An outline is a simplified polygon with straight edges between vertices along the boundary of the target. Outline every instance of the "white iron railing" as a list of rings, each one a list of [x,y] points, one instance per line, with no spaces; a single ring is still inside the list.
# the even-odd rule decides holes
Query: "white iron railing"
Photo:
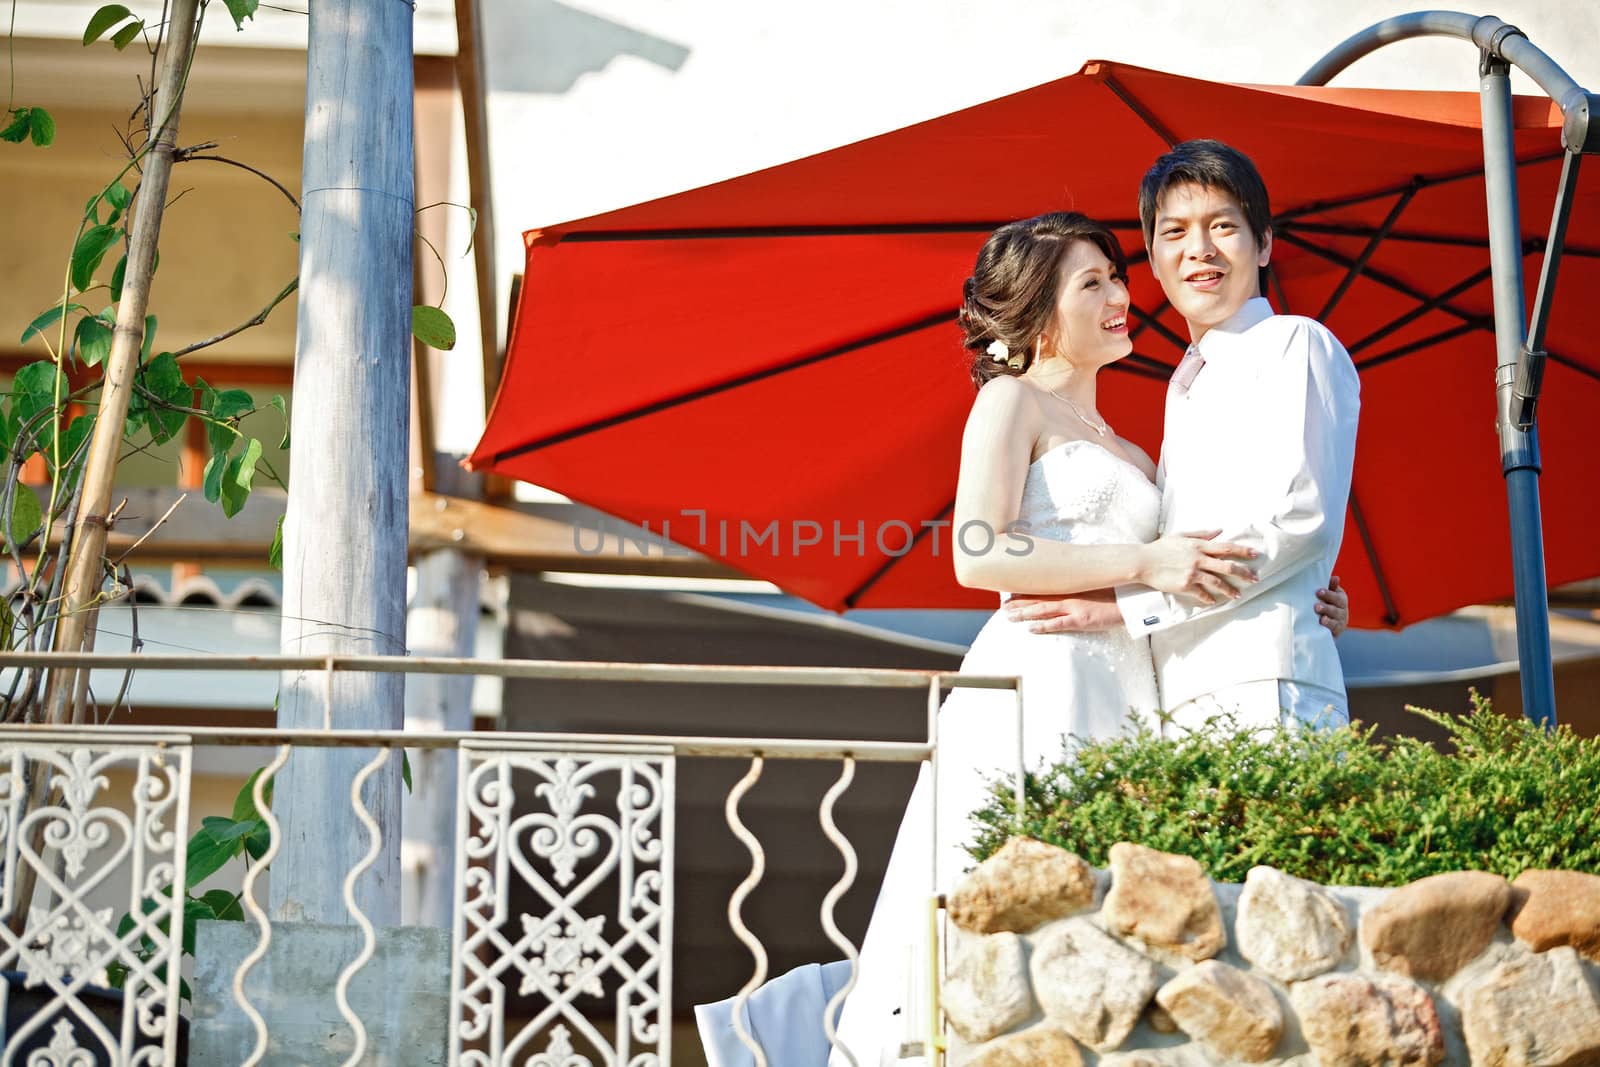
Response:
[[[351,810],[367,836],[367,854],[344,875],[344,900],[361,939],[332,989],[346,1031],[327,1063],[392,1063],[350,1001],[351,986],[376,953],[378,934],[356,904],[355,885],[382,849],[384,830],[363,802],[363,786],[400,748],[456,750],[460,764],[456,802],[455,922],[450,944],[448,1062],[453,1065],[547,1064],[664,1067],[671,1062],[675,759],[681,755],[749,760],[749,770],[726,796],[725,820],[751,855],[751,871],[728,899],[728,922],[755,962],[735,1005],[734,1022],[757,1064],[778,1063],[742,1027],[740,1008],[766,977],[766,949],[742,919],[741,906],[766,869],[764,848],[739,817],[738,805],[769,759],[838,761],[841,774],[818,803],[819,824],[843,860],[843,873],[820,903],[821,928],[854,967],[856,948],[837,926],[833,909],[855,880],[858,857],[832,816],[862,761],[937,763],[937,715],[941,694],[954,686],[1014,690],[1018,720],[1017,801],[1021,812],[1020,693],[1016,679],[911,671],[459,660],[388,657],[209,657],[29,653],[0,655],[0,668],[72,666],[122,670],[324,672],[329,696],[336,671],[495,675],[508,678],[926,690],[929,736],[921,742],[493,732],[449,733],[337,730],[330,705],[323,730],[4,726],[0,737],[0,970],[16,972],[35,1009],[7,1033],[14,982],[0,984],[0,1067],[178,1064],[184,912],[167,888],[185,885],[185,848],[195,750],[221,746],[270,746],[274,756],[254,783],[254,805],[270,831],[270,847],[245,875],[239,904],[259,934],[231,975],[231,1004],[247,1037],[229,1063],[275,1063],[273,1022],[248,980],[273,948],[273,923],[257,899],[256,879],[278,850],[281,830],[264,789],[297,748],[356,747],[374,752],[350,784]],[[109,966],[124,973],[120,1011],[94,1007]],[[40,883],[29,908],[11,895],[22,867],[34,870]],[[528,1019],[509,1018],[508,1003],[529,996],[539,1008]],[[847,987],[828,1004],[824,1022],[829,1038]],[[102,906],[108,885],[128,883],[116,909]],[[535,912],[513,915],[512,892],[535,899]],[[132,777],[125,795],[111,796],[112,769]],[[934,1007],[925,1048],[940,1048]],[[26,811],[30,792],[45,803]],[[599,910],[600,891],[616,894]],[[133,917],[118,929],[115,912]]]

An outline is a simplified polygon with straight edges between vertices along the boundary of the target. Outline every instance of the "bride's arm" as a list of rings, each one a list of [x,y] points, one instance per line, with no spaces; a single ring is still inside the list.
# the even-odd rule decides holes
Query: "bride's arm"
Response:
[[[1227,575],[1248,583],[1252,572],[1228,558],[1248,558],[1250,551],[1230,544],[1191,537],[1166,538],[1148,545],[1078,545],[1032,537],[1018,521],[1023,489],[1042,422],[1029,386],[1010,377],[990,381],[979,393],[965,427],[951,543],[956,578],[964,586],[1016,593],[1074,593],[1134,582],[1200,596],[1233,587],[1215,576]]]

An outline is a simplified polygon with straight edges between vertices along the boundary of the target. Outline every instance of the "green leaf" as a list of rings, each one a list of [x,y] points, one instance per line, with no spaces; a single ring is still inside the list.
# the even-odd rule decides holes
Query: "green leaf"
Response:
[[[120,301],[124,284],[127,261],[127,257],[125,253],[119,260],[113,271],[110,282],[110,298],[114,303]]]
[[[56,127],[53,117],[44,108],[33,107],[30,118],[30,134],[34,145],[40,147],[47,147],[52,144],[55,137]]]
[[[141,362],[149,362],[158,323],[156,315],[147,315],[145,319],[145,327],[141,347]]]
[[[112,27],[133,16],[128,8],[120,4],[108,4],[98,9],[91,17],[85,29],[82,42],[84,46],[88,46],[105,34]]]
[[[215,816],[202,819],[202,826],[187,843],[186,860],[185,889],[191,889],[223,867],[242,850],[244,837],[259,825],[253,820],[242,822]]]
[[[104,195],[104,199],[111,203],[118,211],[125,211],[131,202],[132,193],[117,179],[106,188]]]
[[[103,362],[110,354],[113,335],[113,324],[97,316],[86,316],[79,320],[74,336],[74,341],[79,357],[85,365],[96,366]]]
[[[13,548],[22,544],[36,531],[41,527],[43,519],[42,509],[32,489],[19,483],[14,488],[11,509],[6,528],[10,543]]]
[[[265,768],[258,768],[249,777],[237,793],[235,798],[232,815],[234,821],[257,820],[261,819],[261,815],[256,806],[253,794],[254,788]],[[267,779],[263,790],[265,802],[270,806],[272,800],[275,778]]]
[[[120,51],[125,49],[128,45],[141,34],[145,27],[145,23],[141,20],[130,23],[114,34],[110,39],[115,48]]]
[[[61,436],[60,453],[63,463],[67,462],[78,450],[81,445],[92,433],[95,419],[91,414],[76,417]]]
[[[163,352],[139,368],[139,380],[144,389],[168,404],[190,407],[193,401],[193,388],[183,381],[182,370],[173,353]],[[154,441],[163,442],[172,439],[181,429],[188,416],[187,412],[170,410],[146,398],[145,422]]]
[[[40,360],[28,364],[19,369],[13,377],[12,386],[12,393],[42,398],[48,401],[53,400],[56,374],[56,366],[49,360]]]
[[[71,257],[70,280],[74,289],[81,291],[90,287],[95,272],[109,248],[116,243],[122,231],[108,224],[92,226],[81,235],[76,243]]]
[[[34,335],[42,335],[44,331],[56,323],[64,312],[62,304],[55,304],[40,314],[26,327],[21,336],[19,344],[26,344]],[[74,303],[68,303],[65,307],[66,312],[87,310],[84,306]]]
[[[0,129],[0,140],[15,143],[21,143],[28,138],[31,125],[31,114],[33,109],[28,106],[11,110],[13,119],[4,129]]]
[[[241,905],[241,896],[224,889],[212,889],[201,895],[200,900],[210,908],[215,919],[227,921],[245,921],[245,915]]]
[[[257,463],[262,455],[262,445],[258,439],[250,438],[241,453],[230,460],[220,488],[221,502],[224,513],[231,518],[243,508],[251,491]]]
[[[401,770],[403,783],[408,794],[413,793],[413,785],[411,769],[406,751],[402,749],[402,761]]]
[[[202,387],[202,405],[217,422],[208,424],[208,436],[213,452],[230,450],[241,437],[236,427],[236,420],[254,410],[254,400],[247,391],[241,389],[213,390],[209,385]]]
[[[277,521],[275,535],[269,550],[268,562],[271,567],[281,572],[283,567],[283,534],[284,516],[280,516]]]
[[[456,342],[456,333],[454,324],[449,315],[441,309],[426,305],[417,305],[412,308],[412,334],[424,344],[435,349],[447,351],[453,349]]]
[[[238,29],[242,31],[244,20],[253,17],[257,9],[259,0],[225,0],[226,5]]]
[[[289,415],[285,398],[281,394],[273,396],[269,402],[270,406],[278,410],[283,419],[284,429],[282,439],[278,447],[281,450],[287,450],[290,446],[290,440],[291,428]]]
[[[215,503],[221,499],[222,484],[228,465],[228,453],[224,451],[214,451],[209,459],[203,475],[203,494],[208,501]]]

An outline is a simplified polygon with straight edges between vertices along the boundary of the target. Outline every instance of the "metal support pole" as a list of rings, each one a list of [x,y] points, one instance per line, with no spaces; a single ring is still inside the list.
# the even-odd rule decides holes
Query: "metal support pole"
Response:
[[[1525,312],[1512,103],[1508,63],[1486,51],[1481,69],[1480,88],[1496,343],[1496,417],[1510,518],[1519,660],[1524,715],[1550,728],[1556,724],[1556,716],[1538,479],[1541,470],[1536,425],[1522,431],[1516,426],[1514,386],[1525,337]]]

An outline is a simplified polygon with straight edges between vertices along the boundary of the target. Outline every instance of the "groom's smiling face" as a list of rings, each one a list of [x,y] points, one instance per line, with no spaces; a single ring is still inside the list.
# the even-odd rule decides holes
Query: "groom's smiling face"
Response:
[[[1207,330],[1227,320],[1259,293],[1259,269],[1269,263],[1272,234],[1254,234],[1238,201],[1223,189],[1192,183],[1179,183],[1168,188],[1160,197],[1150,238],[1150,264],[1167,298],[1188,324],[1192,340],[1198,340]]]

